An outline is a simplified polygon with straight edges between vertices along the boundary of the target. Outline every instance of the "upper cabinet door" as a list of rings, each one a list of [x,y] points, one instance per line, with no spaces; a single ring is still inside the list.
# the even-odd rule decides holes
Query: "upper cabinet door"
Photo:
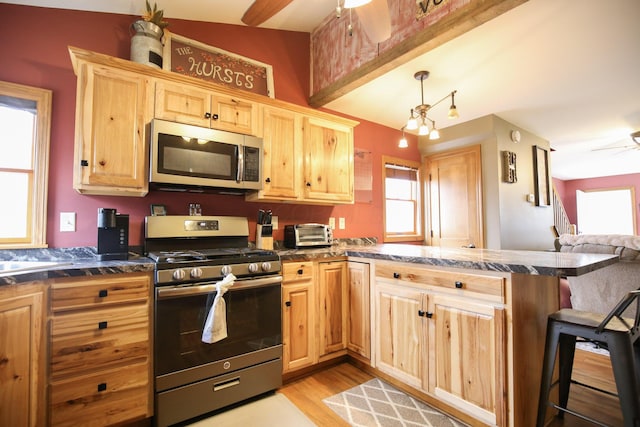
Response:
[[[92,194],[125,195],[144,196],[148,190],[146,177],[147,151],[146,125],[151,107],[150,79],[142,75],[105,66],[83,63],[79,68],[77,93],[75,161],[74,168],[74,188],[81,193]]]
[[[354,199],[353,185],[354,181],[353,158],[353,131],[351,127],[319,118],[306,117],[304,121],[304,154],[305,158],[304,173],[304,184],[305,198],[310,199],[345,203],[351,203]]]
[[[167,83],[159,80],[156,83],[155,117],[171,121],[250,135],[257,135],[260,129],[259,108],[257,104],[234,96],[223,95],[218,93],[184,85]]]
[[[161,81],[156,81],[155,104],[155,117],[166,120],[199,126],[209,127],[211,110],[211,93],[206,91],[184,85],[171,84]]]

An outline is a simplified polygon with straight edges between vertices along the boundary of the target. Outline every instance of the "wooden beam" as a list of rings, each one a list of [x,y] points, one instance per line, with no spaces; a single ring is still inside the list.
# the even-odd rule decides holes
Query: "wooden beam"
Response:
[[[312,107],[319,108],[363,85],[371,80],[381,76],[404,63],[428,52],[461,35],[524,3],[529,0],[473,0],[467,5],[447,15],[432,25],[401,42],[355,70],[312,95],[309,99],[309,103]]]

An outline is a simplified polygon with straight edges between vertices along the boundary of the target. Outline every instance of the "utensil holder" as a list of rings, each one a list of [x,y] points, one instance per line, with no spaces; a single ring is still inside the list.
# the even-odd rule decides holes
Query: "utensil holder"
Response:
[[[260,249],[273,250],[273,236],[272,238],[273,226],[270,224],[257,224],[256,237],[256,247]]]

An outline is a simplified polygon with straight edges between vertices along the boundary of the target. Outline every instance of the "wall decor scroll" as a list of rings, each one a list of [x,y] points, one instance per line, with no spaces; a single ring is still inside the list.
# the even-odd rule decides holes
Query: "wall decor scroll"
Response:
[[[541,147],[533,145],[534,184],[535,196],[535,206],[547,206],[551,205],[549,182],[548,151]]]
[[[503,182],[513,183],[517,182],[516,159],[516,153],[509,151],[503,151]]]
[[[252,59],[248,58],[171,33],[165,30],[165,42],[163,50],[163,69],[197,78],[229,87],[267,96],[274,98],[273,77],[272,66]]]

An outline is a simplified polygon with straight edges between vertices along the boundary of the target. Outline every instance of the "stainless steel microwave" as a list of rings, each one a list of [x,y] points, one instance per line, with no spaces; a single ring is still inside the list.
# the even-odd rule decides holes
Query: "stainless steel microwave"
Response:
[[[218,189],[241,190],[260,190],[262,186],[262,139],[256,137],[156,119],[151,122],[150,160],[150,184],[152,188],[185,191],[204,191]]]

